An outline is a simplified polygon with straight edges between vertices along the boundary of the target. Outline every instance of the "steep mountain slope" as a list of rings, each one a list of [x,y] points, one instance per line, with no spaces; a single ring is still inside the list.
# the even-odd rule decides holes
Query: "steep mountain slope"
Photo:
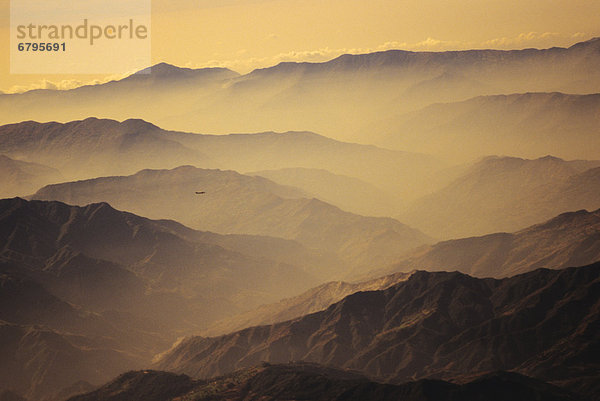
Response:
[[[0,154],[0,198],[16,196],[17,195],[23,196],[28,195],[45,185],[62,181],[62,176],[60,172],[55,169],[39,164],[14,160],[4,155]]]
[[[128,317],[127,324],[114,312],[95,313],[60,299],[38,282],[31,279],[23,267],[11,266],[3,256],[0,266],[0,344],[2,358],[0,362],[0,387],[10,388],[33,399],[39,399],[56,393],[64,387],[83,380],[101,383],[124,370],[143,367],[156,351],[168,346],[173,337],[159,332],[156,327],[140,318]],[[115,291],[114,296],[119,298],[119,293]],[[102,282],[95,285],[100,288]]]
[[[71,386],[78,381],[99,384],[126,370],[146,366],[155,354],[165,349],[179,336],[205,328],[210,322],[307,289],[318,282],[301,269],[285,262],[286,257],[268,249],[274,245],[281,245],[284,251],[291,248],[295,253],[291,257],[311,263],[318,259],[297,244],[271,238],[222,236],[192,230],[172,221],[154,221],[113,209],[105,203],[76,207],[57,202],[28,201],[17,198],[0,200],[0,348],[0,388],[7,387],[36,400],[51,396],[67,387],[63,394],[72,394]],[[251,256],[238,252],[236,248],[256,249]],[[271,254],[279,257],[276,261],[266,258]]]
[[[7,123],[32,119],[68,121],[92,115],[120,119],[129,118],[134,115],[173,129],[201,132],[219,132],[312,130],[343,140],[358,140],[350,137],[356,127],[380,120],[382,115],[419,109],[432,103],[459,101],[481,95],[533,92],[600,93],[600,77],[596,67],[600,58],[600,40],[594,39],[568,48],[528,49],[511,51],[479,50],[440,52],[412,52],[397,50],[357,55],[344,55],[325,63],[283,63],[239,76],[227,70],[205,70],[193,71],[165,65],[157,66],[149,78],[140,74],[118,82],[66,91],[34,91],[17,95],[0,95],[0,122]],[[188,79],[191,74],[199,79]]]
[[[485,236],[446,241],[430,246],[425,246],[405,255],[401,261],[385,268],[379,268],[358,277],[361,281],[352,283],[340,282],[326,283],[297,296],[268,305],[217,322],[200,334],[204,336],[221,335],[252,326],[270,324],[292,319],[326,309],[330,305],[355,292],[385,289],[410,277],[412,269],[424,269],[429,271],[456,270],[473,276],[502,278],[531,271],[541,267],[557,269],[573,266],[582,266],[600,261],[600,210],[589,212],[583,211],[564,213],[548,221],[511,234],[499,233]]]
[[[58,298],[37,282],[28,278],[26,273],[8,271],[6,265],[2,264],[0,270],[0,345],[2,357],[0,364],[0,388],[10,388],[32,399],[39,399],[56,393],[64,387],[83,380],[101,383],[124,370],[143,367],[154,351],[168,345],[169,337],[158,334],[154,330],[139,324],[124,324],[110,314],[93,313]]]
[[[363,215],[375,216],[394,215],[401,207],[401,200],[360,179],[332,173],[326,170],[320,169],[296,168],[286,168],[275,170],[269,170],[247,173],[249,175],[254,175],[263,177],[282,185],[287,185],[302,189],[308,194],[339,207],[344,210]]]
[[[598,381],[597,357],[591,350],[597,349],[600,338],[597,330],[599,307],[600,263],[588,266],[557,271],[543,269],[504,280],[477,279],[458,273],[431,273],[419,271],[411,275],[409,279],[383,291],[361,292],[350,296],[322,311],[286,322],[251,328],[216,338],[191,337],[181,342],[159,360],[157,367],[198,377],[208,377],[255,365],[262,360],[277,363],[291,360],[316,362],[344,368],[356,369],[372,376],[397,382],[426,377],[448,378],[494,370],[516,370],[546,380],[581,379],[589,384]],[[599,394],[587,394],[596,400]],[[580,382],[577,388],[586,389]],[[563,350],[565,344],[574,344]]]
[[[559,269],[569,266],[581,266],[600,261],[600,209],[593,212],[581,211],[562,214],[546,222],[512,233],[497,233],[484,236],[445,241],[413,252],[392,266],[371,272],[370,276],[375,277],[400,271],[410,271],[415,268],[431,270],[456,270],[479,277],[494,277],[499,278],[527,272],[542,267]]]
[[[600,207],[600,197],[597,189],[600,188],[598,161],[567,161],[549,156],[532,160],[509,157],[488,157],[473,165],[461,176],[443,188],[417,201],[399,218],[438,238],[455,238],[499,232],[509,232],[518,230],[565,212],[582,209],[594,210]]]
[[[104,340],[63,333],[45,327],[16,325],[0,321],[0,350],[3,357],[0,366],[0,387],[9,388],[34,400],[53,394],[79,380],[88,380],[101,383],[124,371],[143,366],[141,361],[128,353],[116,350]]]
[[[578,95],[558,93],[526,93],[507,95],[483,96],[456,103],[440,103],[431,105],[419,111],[388,118],[381,122],[364,127],[364,131],[379,134],[381,139],[378,143],[393,149],[408,149],[463,160],[470,157],[475,158],[485,154],[503,154],[531,158],[551,154],[564,158],[600,159],[600,94]]]
[[[462,385],[453,384],[441,381],[429,380],[407,383],[399,386],[373,382],[355,373],[306,363],[302,364],[274,365],[265,364],[206,382],[192,379],[186,376],[154,371],[129,372],[93,392],[72,398],[68,401],[112,401],[129,400],[160,401],[180,399],[191,400],[250,400],[259,399],[267,401],[299,399],[310,401],[389,400],[418,401],[448,401],[503,400],[528,401],[534,399],[542,399],[547,401],[576,400],[576,396],[558,388],[530,378],[513,373],[500,372],[484,376]]]
[[[292,298],[287,298],[275,303],[261,306],[254,310],[219,321],[212,325],[201,334],[205,336],[214,336],[229,333],[253,326],[271,324],[289,320],[312,313],[324,310],[334,303],[353,293],[364,291],[383,290],[409,278],[410,273],[395,273],[390,275],[358,283],[336,282],[329,282],[321,285]]]
[[[80,205],[101,201],[108,202],[118,208],[154,218],[167,218],[179,221],[194,228],[227,234],[231,233],[265,235],[295,240],[308,247],[327,253],[333,253],[352,267],[390,263],[405,251],[430,241],[425,235],[390,218],[365,217],[345,212],[320,200],[303,198],[298,191],[278,185],[261,177],[249,177],[232,171],[206,170],[187,166],[169,170],[145,170],[129,177],[108,177],[54,185],[43,188],[34,195],[33,199],[58,200]],[[340,271],[323,271],[325,277],[334,273],[339,277]],[[199,195],[195,191],[206,192]]]
[[[116,210],[104,203],[80,207],[69,206],[58,202],[25,201],[17,198],[0,201],[0,238],[3,245],[0,254],[7,269],[19,269],[40,280],[65,299],[99,310],[115,308],[122,310],[129,308],[139,313],[161,316],[176,321],[187,314],[200,313],[205,320],[219,316],[234,305],[249,307],[270,300],[276,300],[294,291],[303,291],[316,281],[295,266],[252,257],[209,243],[195,241],[178,234],[176,230],[181,229],[187,236],[189,229],[174,223],[154,221]],[[155,297],[147,298],[145,294],[148,289],[155,292]],[[190,310],[178,310],[185,304]],[[156,310],[149,310],[148,305],[153,305]]]

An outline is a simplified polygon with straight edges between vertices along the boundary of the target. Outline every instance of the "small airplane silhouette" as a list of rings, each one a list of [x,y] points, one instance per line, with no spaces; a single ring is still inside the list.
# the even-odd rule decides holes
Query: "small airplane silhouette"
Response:
[[[207,192],[201,191],[196,191],[195,194],[204,194]]]

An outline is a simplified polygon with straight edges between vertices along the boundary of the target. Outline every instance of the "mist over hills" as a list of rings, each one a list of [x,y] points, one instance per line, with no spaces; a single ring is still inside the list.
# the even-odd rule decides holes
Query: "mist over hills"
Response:
[[[87,117],[91,115],[122,120],[133,117],[143,118],[172,129],[200,132],[229,132],[311,130],[339,139],[369,142],[369,137],[355,135],[356,127],[380,120],[382,116],[417,110],[432,103],[462,101],[476,96],[532,92],[557,92],[587,94],[600,92],[600,77],[596,68],[600,55],[600,40],[594,39],[565,48],[531,49],[509,51],[479,50],[440,52],[411,52],[398,50],[358,55],[344,55],[325,63],[284,63],[240,76],[228,70],[203,69],[192,71],[163,64],[155,67],[151,75],[138,74],[120,81],[65,91],[36,91],[14,95],[0,95],[0,122],[7,123],[33,119],[42,121],[55,120],[64,122]],[[197,75],[198,80],[188,78]]]
[[[79,286],[90,286],[79,289],[73,283],[64,287],[72,293],[61,293],[62,296],[94,309],[121,308],[141,308],[139,312],[145,311],[152,300],[143,298],[147,289],[173,291],[184,299],[198,297],[195,302],[206,311],[218,315],[222,312],[209,305],[211,300],[230,299],[221,305],[225,307],[235,301],[247,307],[254,302],[262,302],[271,297],[275,300],[291,291],[295,285],[300,290],[308,288],[315,281],[299,267],[279,262],[275,262],[259,256],[253,257],[216,245],[217,239],[205,242],[193,237],[189,229],[172,222],[154,221],[116,210],[105,203],[94,204],[83,207],[74,207],[58,202],[26,201],[19,198],[0,201],[3,246],[1,255],[6,264],[39,277],[54,276],[61,280],[79,280]],[[78,290],[92,299],[75,298]],[[173,312],[164,316],[170,319],[180,315]],[[119,294],[127,297],[119,303]],[[54,292],[62,287],[53,287]],[[44,281],[49,286],[52,281]],[[201,238],[206,236],[196,233]]]
[[[340,281],[327,282],[294,297],[283,299],[276,303],[263,305],[256,309],[218,321],[200,334],[203,336],[212,336],[221,335],[254,326],[270,324],[290,320],[305,315],[324,310],[334,303],[353,293],[364,291],[383,290],[409,278],[410,273],[395,273],[362,282],[353,283]]]
[[[175,167],[190,160],[200,161],[208,159],[202,153],[187,149],[179,143],[169,139],[157,126],[140,120],[127,120],[120,123],[115,121],[89,118],[83,121],[75,121],[65,124],[51,123],[42,124],[30,121],[0,127],[0,144],[4,154],[26,160],[37,161],[57,169],[67,177],[81,178],[106,174],[107,170],[115,174],[126,172],[133,172],[154,166],[166,166]]]
[[[591,212],[581,211],[564,213],[543,223],[537,224],[514,233],[498,233],[482,236],[445,241],[410,252],[402,261],[383,269],[377,269],[370,273],[370,278],[402,271],[410,271],[414,269],[439,270],[456,270],[479,277],[492,277],[501,278],[523,273],[542,267],[557,269],[573,266],[582,266],[600,260],[600,210]]]
[[[485,154],[501,154],[531,158],[535,158],[548,154],[571,159],[600,159],[600,94],[578,95],[555,93],[527,93],[521,94],[482,96],[460,102],[448,103],[437,103],[415,112],[388,117],[383,121],[365,126],[364,131],[382,139],[374,141],[392,149],[408,149],[460,160],[468,156],[475,158]]]
[[[383,201],[385,205],[394,204],[398,198],[417,196],[429,192],[439,184],[438,172],[444,168],[445,164],[429,156],[337,141],[309,132],[300,132],[217,135],[204,135],[163,130],[148,122],[130,119],[120,122],[104,119],[88,118],[81,121],[73,121],[65,124],[26,122],[0,126],[0,148],[7,156],[27,161],[43,163],[59,170],[68,179],[81,179],[112,175],[128,175],[145,168],[172,168],[187,164],[208,168],[234,169],[241,172],[287,168],[310,168],[327,169],[332,173],[355,177],[385,190],[379,190],[380,194],[389,194]],[[380,207],[374,206],[379,212],[388,212],[389,206]],[[323,176],[326,185],[337,177]]]
[[[92,116],[105,117],[120,115],[122,120],[145,115],[148,120],[152,116],[165,115],[164,111],[169,109],[171,113],[183,104],[194,104],[198,97],[198,91],[211,93],[219,88],[222,83],[239,75],[231,70],[220,68],[191,69],[176,67],[163,62],[150,68],[131,75],[123,79],[96,85],[88,85],[67,91],[57,90],[36,90],[18,94],[3,94],[0,102],[3,106],[2,123],[13,123],[25,120],[56,121],[66,122]],[[9,113],[15,113],[12,118]]]
[[[95,313],[63,300],[52,294],[41,284],[44,280],[34,281],[23,267],[12,266],[3,256],[0,278],[0,351],[3,356],[0,366],[0,388],[9,388],[32,399],[40,399],[56,393],[77,381],[84,380],[101,383],[128,369],[143,367],[154,349],[165,347],[169,341],[169,336],[162,336],[141,324],[124,324],[112,313]]]
[[[178,344],[157,363],[158,368],[204,378],[255,365],[263,361],[278,363],[290,361],[305,361],[358,370],[368,375],[397,383],[426,377],[445,378],[470,375],[493,370],[511,370],[545,380],[560,381],[576,391],[598,381],[598,372],[592,350],[598,348],[598,297],[597,293],[600,265],[593,265],[556,271],[544,269],[502,280],[477,279],[455,272],[415,272],[409,279],[383,291],[360,292],[347,297],[323,311],[278,324],[250,328],[224,336],[212,338],[191,337]],[[588,396],[594,399],[598,396],[593,390]]]
[[[293,132],[278,133],[268,132],[251,134],[209,135],[189,135],[175,134],[176,138],[185,146],[204,152],[219,161],[220,168],[232,169],[242,172],[249,172],[287,168],[303,168],[324,169],[335,174],[358,178],[396,196],[412,198],[417,194],[436,188],[440,179],[437,174],[448,165],[428,155],[401,151],[393,151],[373,146],[338,141],[310,132]],[[397,198],[391,198],[393,203]]]
[[[392,195],[366,182],[356,178],[335,174],[323,169],[292,168],[276,169],[246,173],[250,175],[261,176],[282,185],[287,185],[302,189],[308,194],[327,202],[338,206],[344,210],[363,215],[393,215],[401,206],[402,199],[395,200]]]
[[[139,359],[125,353],[112,349],[101,340],[96,341],[92,338],[65,334],[40,326],[21,326],[0,321],[0,333],[2,340],[1,350],[3,357],[1,367],[2,387],[13,389],[33,400],[57,393],[65,387],[72,385],[75,380],[87,379],[96,382],[106,381],[123,371],[142,368],[143,364]]]
[[[416,268],[431,271],[457,271],[477,277],[485,278],[489,277],[502,278],[529,272],[542,267],[554,269],[559,269],[574,266],[585,266],[600,260],[600,210],[589,212],[583,210],[560,215],[546,222],[541,223],[512,234],[506,233],[497,233],[484,236],[445,241],[429,246],[422,247],[403,255],[402,260],[384,268],[377,268],[365,274],[349,275],[353,282],[343,282],[337,281],[325,283],[295,297],[287,298],[273,304],[263,305],[256,309],[218,321],[199,334],[203,336],[211,336],[220,335],[250,327],[275,323],[293,319],[308,314],[324,310],[332,304],[353,293],[364,291],[383,290],[409,278]]]
[[[464,401],[497,400],[600,400],[600,139],[600,38],[566,48],[432,52],[389,51],[340,57],[324,63],[283,63],[242,75],[224,68],[188,69],[162,63],[120,80],[65,91],[45,90],[0,95],[0,144],[0,197],[27,197],[0,200],[0,401],[111,400],[406,400]]]
[[[157,353],[168,347],[178,336],[199,330],[215,320],[314,286],[317,282],[301,268],[279,261],[271,261],[264,256],[274,240],[258,237],[231,238],[191,230],[175,222],[150,220],[113,209],[105,203],[76,207],[57,202],[26,201],[16,198],[0,200],[0,318],[2,329],[1,387],[11,388],[34,399],[51,395],[80,380],[99,384],[126,370],[143,367]],[[257,249],[250,256],[233,250],[249,238]],[[229,249],[216,245],[220,240],[227,244]]]
[[[364,217],[350,213],[316,199],[303,198],[299,192],[288,187],[283,187],[261,177],[251,177],[228,171],[198,169],[190,166],[167,170],[145,170],[129,177],[109,177],[54,185],[43,188],[34,195],[35,199],[64,201],[68,203],[82,205],[94,202],[108,202],[118,208],[154,218],[165,218],[177,220],[193,228],[227,234],[235,233],[273,236],[297,241],[310,249],[315,249],[326,255],[331,253],[344,262],[345,270],[350,266],[355,268],[390,263],[404,252],[430,241],[427,236],[391,218]],[[320,277],[338,277],[344,273],[332,265],[329,271],[321,271]],[[194,191],[207,192],[198,196]]]
[[[41,187],[49,183],[57,182],[61,182],[63,178],[59,171],[50,167],[38,164],[14,160],[4,155],[0,154],[0,198],[4,198],[26,194],[31,194]]]
[[[431,235],[435,233],[438,238],[455,238],[499,232],[512,232],[551,218],[561,213],[582,209],[593,210],[600,208],[600,179],[599,161],[566,161],[555,157],[548,156],[533,160],[510,157],[488,157],[474,164],[447,186],[414,202],[399,218]]]

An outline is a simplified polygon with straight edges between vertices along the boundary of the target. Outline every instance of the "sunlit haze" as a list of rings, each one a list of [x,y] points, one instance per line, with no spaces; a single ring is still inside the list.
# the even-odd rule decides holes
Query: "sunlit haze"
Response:
[[[477,48],[516,49],[530,47],[544,48],[555,46],[566,46],[600,35],[598,20],[600,13],[600,2],[592,0],[579,1],[503,0],[400,1],[384,0],[365,1],[361,0],[232,0],[226,1],[154,0],[152,19],[152,63],[165,62],[184,67],[222,66],[244,73],[256,68],[274,65],[282,61],[324,61],[345,53],[362,53],[391,49],[420,50],[443,50]],[[9,0],[3,0],[0,10],[1,43],[0,90],[12,92],[41,87],[65,89],[86,83],[101,82],[119,77],[103,75],[27,75],[9,74],[8,42]]]

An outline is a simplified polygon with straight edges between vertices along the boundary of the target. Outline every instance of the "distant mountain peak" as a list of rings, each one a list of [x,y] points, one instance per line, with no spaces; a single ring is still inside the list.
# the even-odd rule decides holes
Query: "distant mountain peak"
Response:
[[[141,119],[130,118],[119,123],[129,128],[135,128],[154,129],[160,129],[159,127],[145,120]]]
[[[183,71],[191,71],[191,69],[178,67],[174,65],[163,62],[157,64],[134,73],[138,75],[151,74],[157,76],[166,76],[179,73]]]
[[[214,67],[202,68],[196,69],[184,67],[180,67],[164,62],[162,62],[139,71],[129,77],[138,77],[149,76],[161,78],[174,78],[198,75],[208,72],[226,72],[237,75],[235,72],[226,68]]]
[[[548,155],[538,158],[539,161],[550,162],[564,162],[564,160],[558,157],[556,157],[551,155]]]

